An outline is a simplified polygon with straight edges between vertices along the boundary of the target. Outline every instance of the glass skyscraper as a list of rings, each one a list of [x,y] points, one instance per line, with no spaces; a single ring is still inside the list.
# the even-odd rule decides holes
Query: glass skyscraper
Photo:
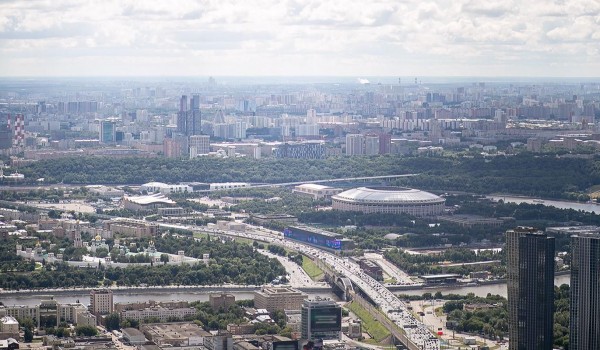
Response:
[[[553,312],[554,290],[554,264],[555,246],[554,239],[530,227],[520,227],[507,231],[507,256],[509,331],[509,350],[551,350],[553,343]]]
[[[576,350],[600,349],[600,243],[600,234],[583,234],[571,236],[571,257],[570,324],[569,349]]]

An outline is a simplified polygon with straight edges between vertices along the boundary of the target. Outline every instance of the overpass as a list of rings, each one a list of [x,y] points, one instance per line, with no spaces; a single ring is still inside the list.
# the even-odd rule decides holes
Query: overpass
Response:
[[[412,173],[410,174],[387,175],[377,176],[353,177],[329,179],[300,181],[280,183],[268,184],[257,184],[251,185],[247,187],[240,187],[235,189],[238,190],[260,188],[285,187],[305,184],[322,184],[340,182],[371,180],[388,180],[398,178],[406,177],[410,177],[420,175],[419,173]],[[223,191],[220,189],[216,190],[204,190],[196,191],[199,193],[205,193],[219,191]]]

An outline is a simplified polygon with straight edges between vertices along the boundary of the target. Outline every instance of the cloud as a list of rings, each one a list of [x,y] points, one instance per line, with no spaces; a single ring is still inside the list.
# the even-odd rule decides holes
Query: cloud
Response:
[[[86,75],[90,73],[116,75],[185,75],[189,74],[210,75],[339,75],[360,76],[383,75],[566,75],[599,75],[600,3],[596,0],[530,0],[525,4],[517,1],[437,0],[372,0],[368,2],[353,0],[180,0],[133,0],[125,2],[118,0],[43,0],[15,1],[0,1],[0,75]]]

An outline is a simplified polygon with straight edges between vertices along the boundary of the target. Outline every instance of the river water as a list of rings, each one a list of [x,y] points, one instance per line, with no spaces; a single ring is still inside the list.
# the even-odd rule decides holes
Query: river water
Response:
[[[151,300],[158,301],[186,300],[187,301],[208,301],[209,297],[209,292],[166,292],[164,293],[152,292],[145,293],[138,290],[134,293],[126,294],[118,293],[114,294],[114,302],[138,302]],[[448,287],[436,289],[437,288],[425,288],[396,292],[396,294],[417,295],[421,295],[427,292],[434,293],[439,290],[444,294],[456,294],[465,295],[469,293],[473,293],[477,296],[484,297],[489,293],[502,296],[507,298],[507,286],[505,282],[499,284],[468,286]],[[41,299],[47,299],[39,295],[21,295],[17,296],[2,297],[0,301],[7,305],[26,305],[31,306],[39,304]],[[86,305],[89,303],[89,293],[74,292],[72,295],[56,295],[54,299],[61,303],[72,303],[78,301]],[[308,293],[310,300],[319,297],[340,300],[333,292],[329,293]],[[228,292],[236,296],[236,300],[242,300],[253,299],[253,293],[249,292]],[[555,285],[570,284],[570,275],[562,275],[555,278]]]
[[[198,301],[209,301],[209,292],[167,292],[163,293],[155,292],[150,292],[146,293],[137,289],[134,293],[117,293],[113,294],[114,303],[136,302],[140,302],[152,300],[157,301],[169,301],[182,300],[191,302]],[[0,297],[0,301],[5,305],[22,305],[33,306],[39,304],[42,299],[48,298],[40,295],[10,295],[12,296]],[[73,303],[78,301],[85,305],[90,304],[90,298],[89,293],[81,292],[73,292],[73,294],[64,295],[55,295],[54,299],[61,303]],[[253,299],[254,295],[252,292],[227,292],[236,296],[236,300],[244,300]],[[340,300],[333,292],[328,293],[321,293],[317,294],[311,293],[307,293],[310,299],[314,299],[318,296],[322,298],[329,298],[333,300]]]
[[[600,213],[600,204],[592,203],[585,203],[568,201],[548,200],[542,200],[534,198],[526,197],[509,196],[499,195],[494,195],[485,197],[497,201],[502,200],[505,202],[515,203],[518,204],[522,203],[533,204],[540,204],[548,206],[551,206],[562,209],[568,209],[581,210],[587,212]]]
[[[499,284],[470,286],[448,287],[439,289],[433,288],[427,288],[397,292],[396,294],[417,295],[421,295],[424,293],[429,292],[433,294],[439,290],[444,294],[456,294],[465,295],[469,293],[473,293],[477,296],[484,297],[489,293],[493,295],[500,295],[506,298],[507,296],[507,283],[501,283]],[[570,284],[570,275],[563,275],[555,277],[555,285],[559,286],[563,284]]]

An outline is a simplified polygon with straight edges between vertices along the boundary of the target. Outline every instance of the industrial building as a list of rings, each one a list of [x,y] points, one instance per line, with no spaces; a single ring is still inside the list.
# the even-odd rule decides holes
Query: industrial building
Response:
[[[287,239],[291,239],[328,249],[336,251],[354,249],[355,245],[353,241],[343,237],[343,235],[318,229],[306,226],[302,226],[291,226],[284,229],[284,237]]]

